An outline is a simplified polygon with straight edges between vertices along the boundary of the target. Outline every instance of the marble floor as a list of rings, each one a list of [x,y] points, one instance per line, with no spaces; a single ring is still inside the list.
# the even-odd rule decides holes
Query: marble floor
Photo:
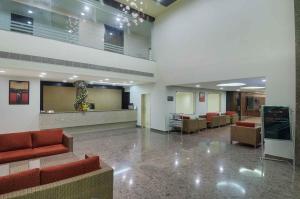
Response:
[[[136,128],[131,128],[108,131],[79,134],[74,134],[74,152],[79,155],[86,153],[95,153],[100,155],[103,160],[109,164],[115,169],[114,178],[114,198],[119,199],[158,199],[162,198],[183,199],[189,199],[193,198],[197,199],[232,198],[252,198],[293,199],[300,198],[300,172],[297,168],[295,172],[290,164],[284,162],[264,161],[260,160],[261,152],[260,148],[256,149],[246,146],[236,144],[232,146],[229,141],[229,127],[212,129],[193,134],[180,136],[174,133],[170,134],[159,133],[148,130]]]

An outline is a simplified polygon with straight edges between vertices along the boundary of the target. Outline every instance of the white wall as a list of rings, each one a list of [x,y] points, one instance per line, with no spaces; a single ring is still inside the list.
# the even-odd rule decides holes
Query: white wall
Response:
[[[104,39],[105,29],[104,24],[95,23],[90,21],[84,20],[80,20],[79,25],[79,42],[81,45],[104,50]]]
[[[173,85],[244,78],[259,77],[265,76],[268,80],[267,85],[267,105],[282,105],[289,106],[295,111],[295,42],[294,7],[294,0],[220,0],[190,0],[188,1],[181,1],[175,4],[163,15],[157,18],[152,35],[152,46],[154,57],[158,64],[159,72],[167,85]],[[291,149],[291,143],[282,143],[281,147],[282,151]],[[283,152],[280,156],[290,158],[292,154]],[[273,154],[272,145],[267,153]]]
[[[0,76],[0,108],[1,112],[0,127],[0,134],[2,133],[17,132],[31,130],[39,130],[39,122],[40,100],[40,83],[39,79],[35,79],[15,77]],[[9,80],[13,80],[30,81],[30,88],[29,105],[9,105]]]
[[[146,37],[129,31],[127,33],[125,30],[124,35],[124,53],[127,55],[138,57],[149,58],[149,48],[151,48],[150,40],[151,39]]]

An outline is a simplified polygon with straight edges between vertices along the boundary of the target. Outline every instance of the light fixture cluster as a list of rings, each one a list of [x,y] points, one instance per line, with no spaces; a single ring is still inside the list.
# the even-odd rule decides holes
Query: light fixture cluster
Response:
[[[123,24],[125,24],[129,27],[133,24],[137,26],[138,25],[144,22],[144,20],[145,14],[143,13],[144,9],[144,3],[143,1],[133,0],[126,0],[128,4],[129,5],[122,4],[121,2],[120,7],[121,9],[124,14],[129,15],[134,19],[131,22],[128,17],[123,17],[121,18],[120,14],[115,20],[121,24],[119,24],[120,28],[123,28]]]

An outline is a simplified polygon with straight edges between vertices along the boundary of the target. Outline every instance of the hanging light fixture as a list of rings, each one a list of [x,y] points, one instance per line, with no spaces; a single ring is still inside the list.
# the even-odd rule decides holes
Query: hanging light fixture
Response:
[[[123,18],[122,23],[127,25],[129,27],[133,24],[137,26],[138,25],[144,22],[144,16],[145,16],[143,12],[144,10],[143,6],[144,6],[143,0],[142,2],[141,0],[138,4],[137,0],[127,0],[128,4],[129,5],[120,4],[120,7],[122,11],[123,12],[127,15],[132,15],[130,16],[134,19],[130,20],[126,17]]]

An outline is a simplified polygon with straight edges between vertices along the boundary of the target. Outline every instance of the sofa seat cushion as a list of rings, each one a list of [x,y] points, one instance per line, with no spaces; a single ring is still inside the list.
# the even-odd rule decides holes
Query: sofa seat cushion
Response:
[[[33,149],[22,149],[24,150],[19,150],[3,152],[0,153],[0,164],[11,162],[23,160],[27,159],[34,158]]]
[[[44,168],[41,169],[41,174],[40,172],[41,178],[41,184],[46,184],[50,183],[69,178],[87,173],[100,169],[100,163],[99,158],[98,156],[94,156],[83,160],[81,160],[74,162],[55,166]]]
[[[50,130],[44,130],[31,132],[32,138],[32,142],[33,148],[53,145],[62,144],[63,138],[63,133],[62,129],[52,129]]]
[[[0,177],[0,194],[3,194],[15,191],[32,187],[39,186],[40,184],[40,170],[38,169],[33,169],[13,174],[5,176]]]
[[[57,144],[59,145],[54,145],[41,147],[35,148],[31,151],[33,151],[33,155],[36,157],[48,156],[53,155],[64,153],[68,152],[68,148],[61,144]]]
[[[10,151],[24,149],[32,148],[31,134],[29,133],[23,132],[25,133],[18,133],[4,134],[0,134],[0,152]]]
[[[249,122],[245,122],[240,121],[236,122],[236,124],[237,126],[250,127],[254,128],[256,125],[255,123]]]

